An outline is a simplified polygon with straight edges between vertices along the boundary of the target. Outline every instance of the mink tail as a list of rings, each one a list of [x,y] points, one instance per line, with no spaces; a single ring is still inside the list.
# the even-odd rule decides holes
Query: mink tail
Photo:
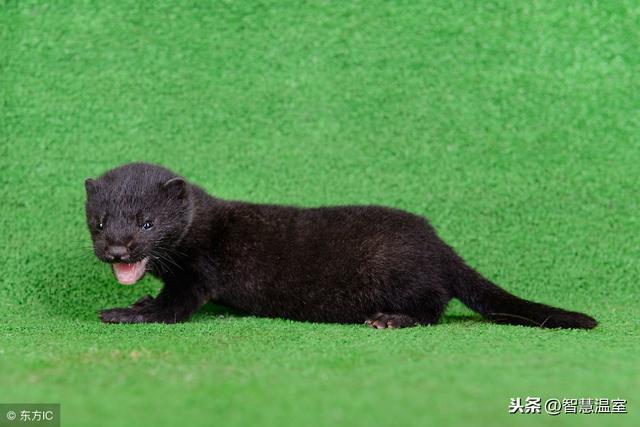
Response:
[[[593,329],[598,323],[594,318],[582,313],[569,311],[522,299],[511,294],[485,278],[473,269],[464,263],[463,259],[458,259],[460,265],[454,270],[458,273],[450,280],[450,286],[453,296],[461,300],[464,304],[484,317],[496,323],[519,325],[548,328],[566,328]]]

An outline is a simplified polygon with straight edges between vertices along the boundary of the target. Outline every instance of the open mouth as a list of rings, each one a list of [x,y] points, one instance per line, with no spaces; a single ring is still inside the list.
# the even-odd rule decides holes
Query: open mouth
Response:
[[[119,283],[125,285],[132,285],[139,281],[144,275],[146,270],[146,266],[148,259],[144,257],[144,259],[138,262],[134,263],[113,263],[112,266],[114,274]]]

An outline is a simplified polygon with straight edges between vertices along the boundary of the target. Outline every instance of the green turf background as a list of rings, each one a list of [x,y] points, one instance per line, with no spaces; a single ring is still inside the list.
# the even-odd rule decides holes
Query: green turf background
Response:
[[[637,425],[640,421],[639,264],[640,102],[640,4],[634,1],[588,2],[550,1],[502,1],[472,2],[372,1],[191,2],[2,1],[0,17],[0,402],[62,402],[63,426],[251,426],[612,425]],[[602,322],[595,331],[562,331],[491,325],[480,320],[456,302],[441,325],[380,332],[356,325],[327,325],[231,316],[209,307],[185,325],[102,325],[95,316],[96,309],[128,303],[160,286],[149,277],[132,289],[116,285],[107,267],[94,260],[83,221],[84,179],[131,160],[155,161],[178,171],[221,197],[304,205],[379,203],[427,215],[445,239],[484,274],[521,296],[590,313]],[[509,397],[621,397],[629,400],[629,415],[507,416]]]

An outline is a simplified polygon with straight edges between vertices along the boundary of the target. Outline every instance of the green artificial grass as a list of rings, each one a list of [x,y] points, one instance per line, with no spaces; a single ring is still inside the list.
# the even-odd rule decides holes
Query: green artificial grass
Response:
[[[0,402],[61,402],[63,426],[226,426],[638,425],[640,421],[640,310],[638,306],[640,142],[639,11],[637,2],[467,2],[377,1],[41,2],[4,0],[0,15]],[[95,310],[131,303],[143,294],[157,292],[160,283],[148,277],[136,287],[118,286],[108,268],[93,257],[84,223],[84,179],[134,159],[167,165],[220,197],[309,206],[360,203],[390,205],[428,216],[444,238],[485,275],[520,296],[592,314],[602,323],[594,331],[550,330],[488,324],[456,302],[440,325],[399,330],[371,330],[362,325],[313,324],[232,315],[217,307],[207,307],[188,323],[177,325],[106,325],[99,323]],[[506,415],[510,397],[574,398],[627,398],[628,415]]]

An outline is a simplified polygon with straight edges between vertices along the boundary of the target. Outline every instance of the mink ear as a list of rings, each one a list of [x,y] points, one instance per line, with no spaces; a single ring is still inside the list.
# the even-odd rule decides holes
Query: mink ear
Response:
[[[97,191],[97,185],[96,181],[91,178],[87,178],[85,181],[85,186],[86,192],[88,197],[94,195]]]
[[[171,196],[180,199],[185,198],[187,191],[187,183],[183,178],[179,177],[174,177],[165,182],[161,187]]]

